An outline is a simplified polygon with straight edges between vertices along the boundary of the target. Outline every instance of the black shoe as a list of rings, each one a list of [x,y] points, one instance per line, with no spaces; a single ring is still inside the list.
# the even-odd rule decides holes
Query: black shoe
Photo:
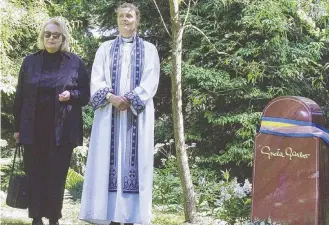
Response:
[[[58,220],[49,220],[49,225],[59,225],[59,224]]]
[[[33,225],[44,225],[44,224],[41,218],[39,219],[33,219],[32,224]]]

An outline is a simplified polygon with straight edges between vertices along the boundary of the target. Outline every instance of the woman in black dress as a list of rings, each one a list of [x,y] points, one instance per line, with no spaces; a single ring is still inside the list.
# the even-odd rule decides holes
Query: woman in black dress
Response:
[[[89,102],[89,76],[82,60],[76,55],[69,52],[69,36],[66,24],[59,19],[53,18],[45,22],[40,32],[38,43],[41,50],[24,58],[20,71],[14,104],[15,132],[14,136],[18,142],[25,146],[24,159],[29,182],[29,217],[33,218],[32,225],[43,225],[42,217],[49,218],[49,225],[59,225],[58,221],[62,216],[61,212],[66,178],[73,148],[82,144],[83,135],[82,130],[83,125],[81,108]]]

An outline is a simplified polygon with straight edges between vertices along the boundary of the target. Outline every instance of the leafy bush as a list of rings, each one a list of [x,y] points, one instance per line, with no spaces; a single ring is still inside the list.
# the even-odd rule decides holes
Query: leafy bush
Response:
[[[10,176],[11,170],[11,164],[6,164],[8,165],[1,165],[0,170],[1,168],[1,191],[7,192]]]
[[[230,176],[229,171],[222,171],[222,176],[223,180],[220,180],[220,176],[215,172],[208,169],[199,168],[200,159],[197,157],[194,158],[190,157],[190,167],[196,194],[197,207],[199,212],[208,216],[214,216],[231,224],[247,221],[250,215],[251,207],[251,199],[250,195],[251,191],[251,185],[249,181],[245,180],[244,184],[238,183],[236,178],[231,179]],[[184,207],[182,206],[183,198],[177,166],[176,157],[170,154],[167,158],[161,158],[162,165],[161,168],[156,168],[153,189],[153,200],[156,205],[166,205],[166,210],[175,212],[180,210]],[[166,144],[163,145],[157,144],[157,148],[162,149],[155,152],[161,152],[166,155],[163,150]]]
[[[208,215],[214,216],[222,220],[226,221],[230,224],[234,224],[237,222],[242,222],[247,221],[250,215],[251,207],[251,199],[250,195],[251,191],[251,186],[250,182],[246,179],[243,185],[237,182],[237,178],[230,179],[229,171],[225,170],[227,171],[222,171],[223,180],[219,180],[218,174],[208,175],[208,179],[205,179],[205,177],[200,177],[201,182],[195,185],[196,189],[198,210],[201,212],[208,213]],[[192,172],[196,173],[195,172],[192,165]]]
[[[66,181],[65,187],[69,192],[72,197],[72,200],[76,200],[81,199],[82,191],[83,187],[83,183],[84,179],[82,175],[73,170],[74,169],[69,168],[69,169]]]
[[[251,195],[252,186],[247,179],[245,181],[243,185],[238,183],[236,178],[233,178],[230,182],[229,175],[228,171],[223,172],[225,181],[220,182],[221,185],[219,197],[216,202],[217,207],[219,209],[216,214],[219,218],[224,220],[233,225],[237,222],[242,222],[247,221],[250,215],[251,209],[251,200],[250,193]]]
[[[90,105],[86,105],[88,106],[83,107],[83,113],[82,111],[83,120],[83,124],[84,134],[87,135],[85,134],[89,135],[91,132],[93,120],[94,115],[94,111],[92,107]]]
[[[83,175],[85,171],[86,167],[86,163],[88,152],[88,144],[86,144],[90,141],[88,139],[84,139],[84,141],[83,146],[77,146],[73,151],[70,166],[67,177],[66,182],[65,188],[67,189],[72,197],[72,200],[77,200],[81,199],[82,192],[83,186],[83,179],[84,181]]]
[[[73,170],[82,175],[84,174],[86,166],[86,162],[88,153],[88,147],[87,145],[88,141],[89,140],[85,139],[84,140],[83,146],[77,146],[73,151],[70,166]]]
[[[2,158],[9,158],[13,157],[15,151],[16,143],[13,137],[13,133],[11,130],[5,129],[1,129],[1,135],[2,139],[0,139],[1,157]]]
[[[7,192],[9,181],[10,179],[12,166],[13,162],[13,158],[7,158],[5,164],[3,161],[0,166],[1,174],[1,191]],[[23,163],[17,163],[17,161],[22,159],[16,159],[16,161],[14,169],[14,173],[24,173]],[[21,161],[18,161],[19,162]]]
[[[154,179],[153,192],[153,200],[154,204],[159,205],[166,205],[168,211],[175,212],[182,210],[182,202],[183,198],[182,194],[182,190],[180,186],[180,181],[176,165],[176,158],[173,156],[171,156],[167,159],[162,159],[163,167],[159,169],[160,168],[155,169]]]

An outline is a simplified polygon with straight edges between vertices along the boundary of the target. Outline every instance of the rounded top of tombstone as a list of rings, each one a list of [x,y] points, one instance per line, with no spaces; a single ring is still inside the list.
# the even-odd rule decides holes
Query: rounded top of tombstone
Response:
[[[263,117],[272,117],[289,119],[303,121],[311,122],[315,123],[319,125],[324,125],[325,121],[322,111],[318,104],[312,100],[304,97],[292,96],[283,96],[274,99],[270,102],[268,104],[265,108],[263,112]]]

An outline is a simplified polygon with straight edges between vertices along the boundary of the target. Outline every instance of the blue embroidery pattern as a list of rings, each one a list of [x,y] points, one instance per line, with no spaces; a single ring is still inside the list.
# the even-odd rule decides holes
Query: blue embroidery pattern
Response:
[[[128,171],[125,171],[123,178],[123,193],[139,193],[138,165],[138,119],[129,109],[128,114],[131,119],[132,123],[132,130],[130,133],[132,141],[130,144],[131,152],[131,156]],[[135,49],[133,57],[133,62],[132,72],[131,87],[133,89],[140,84],[141,76],[141,72],[143,71],[144,53],[144,47],[142,39],[137,37],[136,44],[134,47]],[[130,126],[128,123],[128,127]]]
[[[117,150],[117,135],[115,135],[115,131],[116,125],[118,121],[116,114],[118,113],[115,107],[113,105],[112,109],[111,126],[111,140],[110,159],[111,157],[110,163],[109,184],[109,192],[116,192],[117,190]],[[119,63],[118,57],[120,44],[120,40],[121,39],[117,38],[112,45],[110,52],[110,55],[113,56],[113,59],[110,66],[110,71],[112,78],[112,89],[115,90],[115,93],[118,93],[118,87],[120,87],[120,79],[117,79],[119,73],[120,74],[121,73],[121,69]]]
[[[136,110],[137,114],[140,114],[145,108],[145,104],[140,98],[133,90],[132,92],[130,92],[124,95],[129,101],[131,105],[132,103],[133,108]]]
[[[128,171],[125,171],[123,181],[123,192],[126,193],[137,193],[139,192],[139,188],[138,167],[138,141],[137,116],[135,116],[132,112],[128,113],[130,114],[128,120],[128,132],[133,135],[131,135],[131,139],[128,139],[128,143],[131,147],[131,156],[129,162],[129,167]]]
[[[132,169],[132,170],[129,171],[129,175],[124,177],[124,184],[123,182],[124,193],[138,193],[139,185],[138,176],[137,171]]]
[[[113,93],[113,89],[112,91],[109,87],[104,87],[106,88],[101,89],[96,92],[92,98],[91,103],[92,106],[94,110],[95,110],[101,106],[106,102],[106,95],[109,93]]]
[[[116,170],[112,168],[110,168],[110,177],[113,178],[109,180],[109,191],[111,192],[116,191],[117,187],[117,180],[116,176],[117,178]]]
[[[138,118],[129,109],[127,112],[127,117],[129,121],[127,124],[128,127],[126,148],[123,154],[126,156],[130,156],[129,163],[122,166],[122,174],[117,174],[117,160],[119,134],[116,130],[120,121],[119,120],[119,116],[120,112],[114,106],[112,109],[111,144],[110,155],[109,187],[109,191],[113,192],[117,191],[117,183],[118,175],[122,181],[122,188],[124,193],[139,193],[138,166]],[[142,39],[136,36],[134,42],[134,51],[131,60],[132,64],[131,77],[132,77],[130,86],[132,90],[139,85],[141,78],[141,71],[143,71],[144,53],[144,44]],[[118,37],[113,43],[110,50],[110,54],[112,57],[110,68],[110,72],[112,77],[112,88],[115,94],[119,92],[121,70],[120,53],[120,46],[122,42],[122,38]]]

